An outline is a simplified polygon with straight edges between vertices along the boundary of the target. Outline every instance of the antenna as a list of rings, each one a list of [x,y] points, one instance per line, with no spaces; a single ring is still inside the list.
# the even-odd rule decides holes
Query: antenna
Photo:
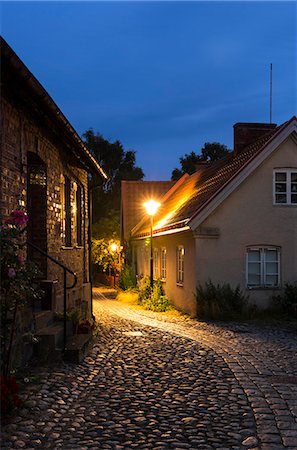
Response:
[[[272,62],[270,65],[270,125],[272,122]]]

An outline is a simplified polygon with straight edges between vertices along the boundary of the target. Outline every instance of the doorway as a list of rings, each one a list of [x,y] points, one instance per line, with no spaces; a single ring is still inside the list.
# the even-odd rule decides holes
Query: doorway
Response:
[[[47,252],[47,172],[45,162],[36,154],[32,152],[28,152],[27,159],[28,164],[27,189],[27,205],[29,220],[27,234],[28,241],[32,243],[42,251]],[[28,246],[28,258],[36,263],[42,274],[41,277],[46,279],[47,275],[47,258]]]

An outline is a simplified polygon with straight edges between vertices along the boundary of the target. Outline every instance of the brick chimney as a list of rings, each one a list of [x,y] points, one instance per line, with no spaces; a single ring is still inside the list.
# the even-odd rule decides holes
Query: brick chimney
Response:
[[[209,165],[209,161],[205,160],[201,160],[201,161],[198,162],[200,163],[196,163],[195,166],[195,171],[202,170],[204,170]]]
[[[244,149],[244,148],[253,143],[266,134],[273,130],[278,125],[269,123],[237,123],[233,126],[234,130],[234,154],[235,156]]]

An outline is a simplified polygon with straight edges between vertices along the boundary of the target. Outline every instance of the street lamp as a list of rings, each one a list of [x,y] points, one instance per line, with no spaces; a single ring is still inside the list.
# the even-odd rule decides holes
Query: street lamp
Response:
[[[148,201],[143,205],[146,209],[147,213],[150,217],[150,284],[152,288],[153,286],[153,217],[160,205],[160,203],[156,201],[152,199]]]
[[[121,246],[120,246],[114,242],[113,241],[110,245],[110,250],[113,255],[114,259],[115,258],[114,254],[118,253],[118,270],[120,273],[121,265],[121,251],[123,247]],[[116,272],[117,272],[116,268],[116,264],[114,261],[113,268],[114,274],[113,272],[114,278],[114,288],[116,285]]]

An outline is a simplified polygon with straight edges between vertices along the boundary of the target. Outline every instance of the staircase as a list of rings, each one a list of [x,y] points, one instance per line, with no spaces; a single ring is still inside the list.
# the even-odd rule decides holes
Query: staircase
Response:
[[[36,331],[35,336],[38,342],[35,345],[35,359],[39,364],[52,363],[63,360],[70,363],[81,363],[87,354],[90,348],[92,340],[92,334],[73,334],[73,329],[72,322],[68,321],[66,323],[66,337],[67,337],[65,350],[63,349],[64,335],[64,325],[63,321],[54,319],[53,311],[49,310],[42,310],[35,313],[36,321]]]

